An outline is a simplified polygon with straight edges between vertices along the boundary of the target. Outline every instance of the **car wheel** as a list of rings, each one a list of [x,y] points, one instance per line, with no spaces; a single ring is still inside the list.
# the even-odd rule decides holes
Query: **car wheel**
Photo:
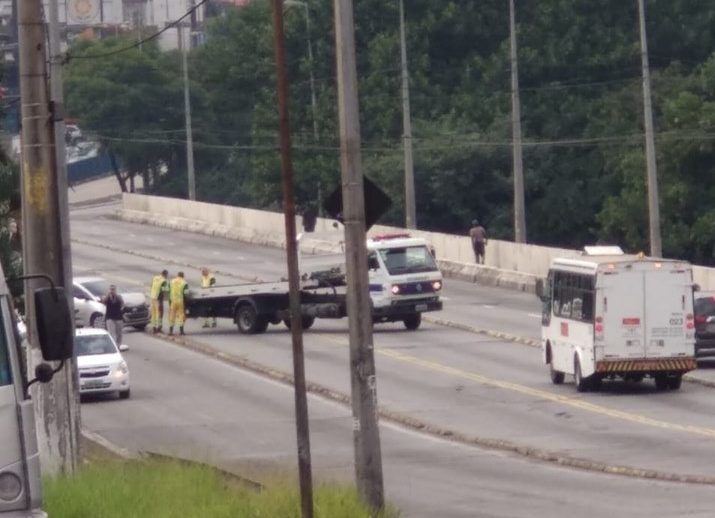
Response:
[[[574,365],[574,376],[576,388],[578,392],[586,392],[589,387],[589,382],[588,378],[583,378],[579,361],[576,357]]]
[[[119,398],[122,399],[129,399],[131,394],[130,389],[125,390],[127,391],[120,391],[119,394]]]
[[[682,382],[682,375],[678,374],[668,378],[668,387],[672,390],[676,390],[680,389]]]
[[[563,384],[565,376],[563,372],[555,370],[553,366],[553,361],[549,365],[550,378],[553,384],[558,385]]]
[[[419,328],[421,323],[421,313],[417,313],[407,317],[402,320],[407,330],[415,330]]]
[[[100,328],[104,329],[106,327],[105,322],[105,316],[99,313],[95,313],[91,315],[90,320],[90,327],[96,328]]]
[[[658,391],[663,391],[669,388],[669,380],[666,374],[659,373],[654,376],[655,386]]]

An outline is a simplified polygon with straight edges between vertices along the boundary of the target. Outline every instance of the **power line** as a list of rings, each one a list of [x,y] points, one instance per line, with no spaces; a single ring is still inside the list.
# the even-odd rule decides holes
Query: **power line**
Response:
[[[174,27],[195,12],[200,7],[209,1],[207,0],[202,0],[194,6],[179,18],[169,23],[163,28],[147,37],[137,41],[130,45],[107,52],[98,54],[72,55],[68,52],[65,55],[64,63],[68,63],[70,59],[97,59],[111,56],[122,53],[140,46],[159,37],[159,36],[170,28]]]

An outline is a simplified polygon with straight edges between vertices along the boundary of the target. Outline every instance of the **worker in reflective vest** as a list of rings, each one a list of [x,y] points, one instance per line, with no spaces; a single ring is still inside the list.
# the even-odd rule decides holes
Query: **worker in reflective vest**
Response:
[[[170,300],[169,323],[169,335],[173,334],[173,326],[178,323],[180,334],[184,336],[185,308],[185,297],[188,291],[188,285],[184,278],[184,272],[178,272],[177,276],[171,281],[169,294]]]
[[[201,268],[201,288],[210,288],[216,284],[216,279],[214,275],[205,267]],[[204,319],[203,328],[214,327],[214,329],[217,325],[217,320],[215,314],[212,310],[212,308],[208,308]]]
[[[163,270],[160,275],[157,275],[153,277],[150,289],[151,323],[154,333],[162,332],[163,318],[163,305],[164,295],[169,291],[168,274],[168,270]]]

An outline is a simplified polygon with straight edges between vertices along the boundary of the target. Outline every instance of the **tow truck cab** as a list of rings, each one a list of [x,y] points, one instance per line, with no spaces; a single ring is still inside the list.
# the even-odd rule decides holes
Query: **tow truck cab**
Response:
[[[373,318],[374,322],[403,321],[408,329],[416,329],[420,325],[422,312],[442,310],[442,302],[440,298],[443,279],[432,252],[424,239],[412,237],[407,234],[376,235],[367,241],[368,256],[369,286],[373,309]]]

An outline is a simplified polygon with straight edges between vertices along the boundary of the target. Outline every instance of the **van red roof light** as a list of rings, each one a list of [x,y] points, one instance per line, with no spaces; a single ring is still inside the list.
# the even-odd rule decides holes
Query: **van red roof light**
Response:
[[[396,233],[394,234],[383,234],[377,235],[372,238],[373,241],[380,241],[393,239],[404,238],[409,238],[411,234],[407,233]]]

